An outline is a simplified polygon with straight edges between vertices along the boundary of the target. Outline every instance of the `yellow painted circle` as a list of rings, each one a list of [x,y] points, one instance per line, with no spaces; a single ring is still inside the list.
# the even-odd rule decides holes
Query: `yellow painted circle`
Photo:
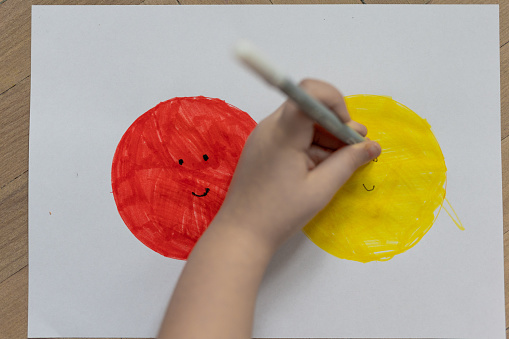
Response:
[[[374,161],[357,170],[331,201],[303,230],[306,235],[323,250],[339,258],[363,262],[388,260],[416,245],[433,225],[445,197],[446,171],[444,157],[427,121],[416,114],[408,108],[389,97],[370,95],[355,95],[344,98],[352,119],[368,126],[368,137],[379,142],[382,147],[382,155]]]

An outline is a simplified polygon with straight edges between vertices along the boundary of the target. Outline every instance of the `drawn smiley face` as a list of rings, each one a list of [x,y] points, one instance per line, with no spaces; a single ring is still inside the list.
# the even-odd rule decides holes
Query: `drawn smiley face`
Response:
[[[318,246],[329,253],[340,258],[363,262],[388,260],[416,245],[432,226],[442,206],[445,195],[446,175],[446,168],[442,151],[427,122],[408,108],[389,97],[370,95],[356,95],[345,98],[346,104],[352,118],[368,126],[368,137],[380,143],[382,147],[382,153],[376,160],[358,169],[327,206],[304,229],[304,233]]]
[[[112,185],[114,198],[120,215],[124,222],[135,237],[148,247],[165,256],[177,259],[186,259],[196,242],[208,226],[222,204],[246,139],[257,124],[248,114],[222,100],[202,97],[185,97],[172,99],[161,103],[140,116],[128,129],[117,146],[112,165]]]
[[[209,193],[210,189],[211,188],[207,188],[209,187],[205,188],[205,192],[202,194],[198,194],[193,191],[191,194],[197,197],[204,197]],[[203,157],[204,161],[207,161],[209,159],[208,155],[204,154]],[[184,162],[183,159],[179,159],[179,165],[181,165],[182,166]]]
[[[368,187],[363,183],[362,185],[366,191],[373,191],[375,187],[375,185],[371,185],[373,186],[370,188],[368,188],[369,186],[368,184]],[[376,158],[371,161],[375,162],[378,162],[378,158]]]

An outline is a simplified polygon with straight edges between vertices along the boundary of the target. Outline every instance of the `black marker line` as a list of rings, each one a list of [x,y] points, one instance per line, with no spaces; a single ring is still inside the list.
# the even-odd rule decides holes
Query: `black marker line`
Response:
[[[211,189],[207,188],[205,189],[205,193],[201,195],[197,195],[196,193],[192,192],[193,195],[197,197],[203,197],[207,195],[210,190]]]
[[[368,191],[370,191],[374,190],[375,186],[373,184],[373,188],[371,190],[367,189],[365,185],[363,184],[362,184],[364,188]]]

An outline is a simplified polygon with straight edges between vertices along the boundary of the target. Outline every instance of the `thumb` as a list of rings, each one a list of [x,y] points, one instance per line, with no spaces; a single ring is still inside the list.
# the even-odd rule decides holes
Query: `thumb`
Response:
[[[316,188],[324,192],[329,190],[332,196],[351,176],[357,169],[380,155],[381,151],[381,147],[376,141],[367,141],[360,143],[346,146],[334,152],[309,173],[310,180]]]

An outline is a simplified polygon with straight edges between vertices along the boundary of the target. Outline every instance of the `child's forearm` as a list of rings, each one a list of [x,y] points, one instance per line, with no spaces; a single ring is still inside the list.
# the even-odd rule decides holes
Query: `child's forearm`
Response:
[[[177,338],[181,339],[194,338],[236,338],[250,338],[257,292],[266,268],[275,249],[260,241],[251,235],[248,230],[240,225],[233,225],[228,222],[214,221],[201,238],[193,250],[183,271],[175,290],[159,334],[159,339]]]
[[[303,114],[293,102],[286,102],[275,112],[259,123],[247,140],[238,163],[224,202],[217,216],[194,248],[175,290],[160,332],[160,338],[201,338],[250,338],[256,295],[267,265],[276,248],[301,228],[319,211],[326,205],[357,168],[369,162],[380,154],[382,148],[375,142],[369,141],[345,147]],[[366,127],[351,120],[340,92],[329,84],[314,79],[301,82],[301,87],[334,111],[343,122],[364,136],[367,132]]]

